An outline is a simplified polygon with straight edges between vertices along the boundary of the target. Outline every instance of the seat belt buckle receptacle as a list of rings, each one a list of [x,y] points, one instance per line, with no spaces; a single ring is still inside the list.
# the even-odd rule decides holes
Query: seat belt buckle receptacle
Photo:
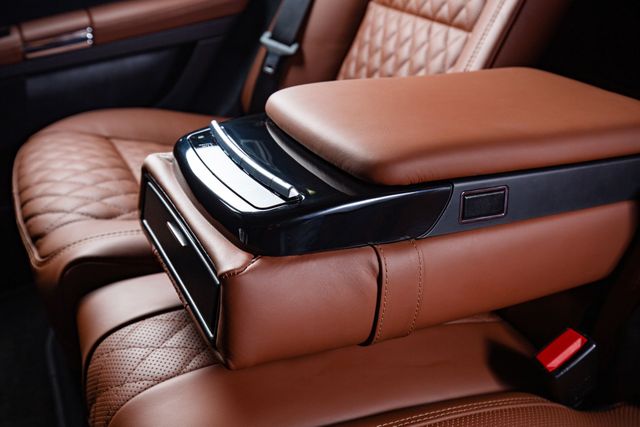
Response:
[[[547,387],[553,399],[563,404],[574,407],[578,407],[594,389],[596,384],[597,365],[596,344],[591,339],[568,327],[567,329],[536,354],[536,358],[544,372],[547,380]]]

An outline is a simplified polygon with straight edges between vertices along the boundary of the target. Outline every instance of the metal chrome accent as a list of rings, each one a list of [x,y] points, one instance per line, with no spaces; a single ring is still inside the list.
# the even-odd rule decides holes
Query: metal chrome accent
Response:
[[[184,235],[176,226],[169,221],[167,221],[166,224],[170,232],[182,247],[186,247],[188,243],[185,236]]]
[[[271,31],[265,31],[260,38],[260,43],[265,46],[268,51],[282,56],[290,56],[296,53],[299,47],[299,43],[294,43],[291,45],[287,45],[278,41],[273,39]]]
[[[231,159],[220,146],[214,145],[199,147],[195,148],[196,153],[213,174],[229,187],[232,191],[257,208],[262,209],[272,208],[287,203],[283,198],[271,191],[240,168],[238,164]]]
[[[295,187],[265,169],[256,162],[249,156],[229,137],[221,126],[213,119],[209,127],[212,134],[218,144],[227,154],[232,160],[247,172],[250,176],[288,200],[299,198],[300,194]]]
[[[299,47],[299,43],[294,43],[291,45],[287,45],[278,41],[273,39],[271,31],[265,31],[260,38],[260,42],[268,51],[267,59],[275,55],[275,62],[273,65],[266,60],[262,70],[268,74],[274,74],[279,57],[284,56],[290,56],[296,53]]]
[[[90,47],[94,42],[93,27],[86,27],[86,28],[52,37],[37,40],[25,43],[23,48],[26,58],[29,59]]]

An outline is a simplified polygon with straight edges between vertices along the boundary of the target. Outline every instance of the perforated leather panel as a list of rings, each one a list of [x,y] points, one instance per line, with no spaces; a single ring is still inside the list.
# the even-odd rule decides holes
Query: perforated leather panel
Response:
[[[109,336],[99,344],[91,358],[86,377],[86,395],[89,412],[89,421],[92,426],[107,426],[113,416],[122,405],[145,390],[164,381],[214,363],[214,358],[203,339],[199,335],[193,323],[184,310],[178,310],[149,318],[122,328]]]
[[[601,426],[616,427],[627,427],[640,425],[640,408],[629,405],[620,405],[598,411],[581,412],[549,401],[539,397],[522,393],[511,393],[507,394],[482,396],[425,406],[421,409],[415,408],[397,412],[405,415],[394,417],[390,413],[346,424],[356,426],[373,425],[384,427],[430,426],[435,427],[529,427],[533,426],[556,427],[597,427]]]

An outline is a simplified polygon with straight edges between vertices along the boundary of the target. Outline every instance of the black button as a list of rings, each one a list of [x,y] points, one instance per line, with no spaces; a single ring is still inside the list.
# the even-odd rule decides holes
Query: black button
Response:
[[[465,222],[494,218],[506,215],[507,199],[507,187],[482,189],[465,192],[462,195],[462,205],[460,221]]]

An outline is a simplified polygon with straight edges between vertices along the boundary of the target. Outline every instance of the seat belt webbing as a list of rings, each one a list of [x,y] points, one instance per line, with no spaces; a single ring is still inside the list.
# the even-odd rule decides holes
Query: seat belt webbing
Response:
[[[271,31],[266,31],[260,38],[261,43],[267,50],[261,69],[256,81],[251,99],[250,112],[258,112],[263,111],[267,98],[277,90],[280,80],[282,59],[297,52],[299,45],[296,41],[313,0],[283,0],[280,6]]]

